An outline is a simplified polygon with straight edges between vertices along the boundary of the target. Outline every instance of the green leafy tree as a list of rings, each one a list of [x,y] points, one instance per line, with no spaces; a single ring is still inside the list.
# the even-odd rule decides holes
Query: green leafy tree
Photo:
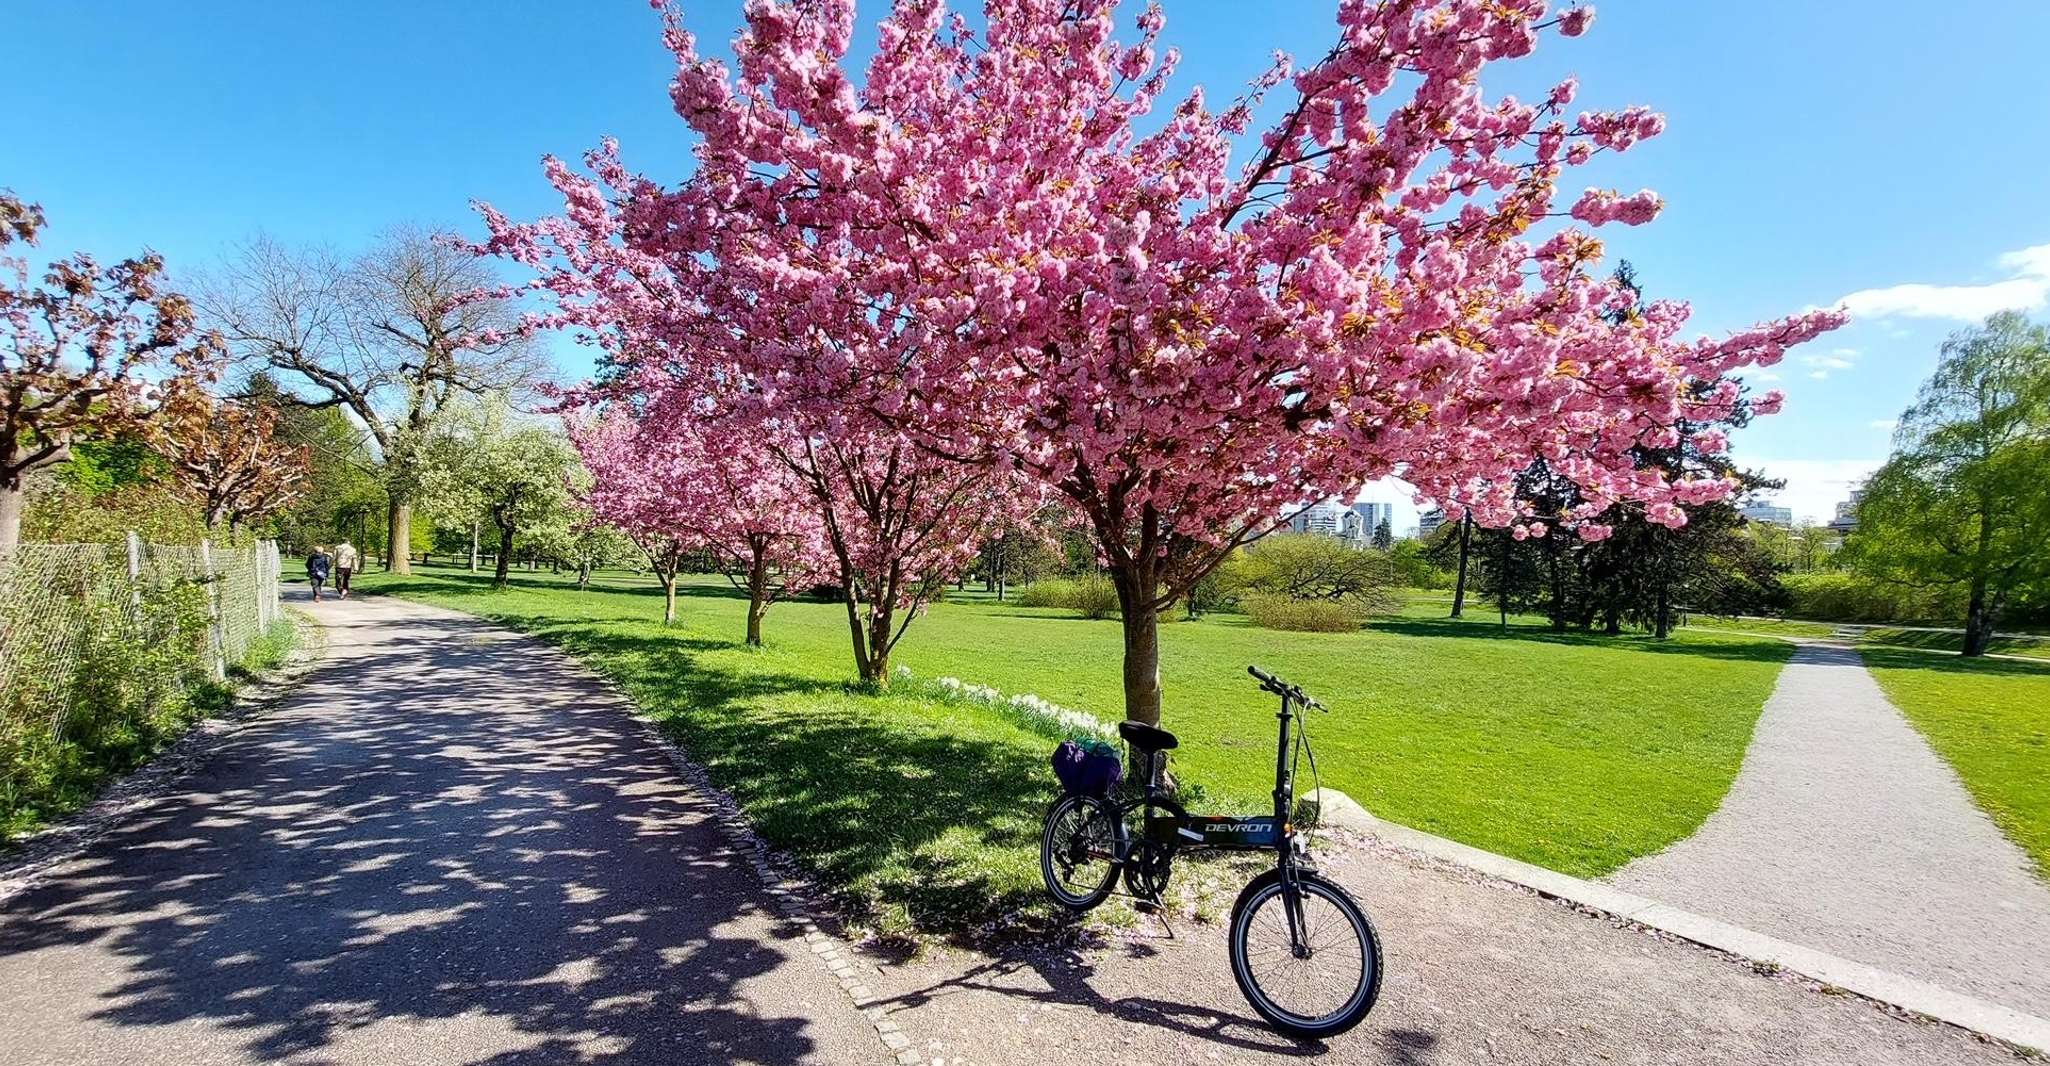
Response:
[[[505,587],[517,540],[527,536],[546,544],[559,533],[565,537],[573,515],[574,489],[583,472],[573,449],[563,435],[537,425],[513,426],[502,403],[467,404],[422,448],[421,492],[430,512],[454,521],[480,515],[499,536],[494,584]]]
[[[1294,600],[1348,601],[1365,613],[1387,613],[1400,607],[1394,594],[1395,572],[1387,553],[1352,546],[1339,539],[1317,534],[1284,533],[1262,538],[1230,557],[1227,582],[1241,591]]]
[[[1963,588],[1966,598],[1963,655],[1982,655],[2010,598],[2050,576],[2050,428],[2050,331],[2015,312],[1991,316],[1982,327],[1958,332],[1944,343],[1938,367],[1901,419],[1892,456],[1866,486],[1847,551],[1856,569],[1892,582],[1927,588]]]

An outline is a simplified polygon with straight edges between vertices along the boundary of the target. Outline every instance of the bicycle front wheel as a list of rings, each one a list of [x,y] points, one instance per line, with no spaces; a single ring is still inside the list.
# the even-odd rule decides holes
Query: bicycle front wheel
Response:
[[[1294,874],[1292,893],[1278,871],[1265,874],[1248,885],[1235,906],[1231,923],[1230,956],[1235,978],[1250,1004],[1276,1030],[1298,1038],[1318,1039],[1344,1033],[1366,1017],[1378,995],[1383,960],[1378,937],[1368,917],[1340,886],[1305,871]],[[1291,906],[1299,908],[1293,935],[1288,912]]]
[[[1095,797],[1068,795],[1057,801],[1048,811],[1042,838],[1041,863],[1043,877],[1049,893],[1064,906],[1076,912],[1092,908],[1108,897],[1114,886],[1124,848],[1125,828],[1109,804]]]

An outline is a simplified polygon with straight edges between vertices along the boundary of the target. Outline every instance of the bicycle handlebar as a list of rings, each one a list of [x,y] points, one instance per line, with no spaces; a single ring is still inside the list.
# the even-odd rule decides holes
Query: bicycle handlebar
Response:
[[[1262,682],[1262,688],[1273,693],[1293,700],[1305,707],[1328,711],[1323,705],[1305,693],[1300,687],[1284,681],[1254,665],[1248,665],[1249,674]]]

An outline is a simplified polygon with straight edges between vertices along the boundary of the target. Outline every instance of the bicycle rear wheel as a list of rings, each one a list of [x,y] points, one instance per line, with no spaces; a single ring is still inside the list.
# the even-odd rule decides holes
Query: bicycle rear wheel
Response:
[[[1055,802],[1046,816],[1041,853],[1042,874],[1049,893],[1065,907],[1078,911],[1091,909],[1108,897],[1114,887],[1125,842],[1125,827],[1107,802],[1093,797],[1068,795]]]
[[[1341,887],[1313,874],[1298,871],[1293,878],[1300,907],[1301,942],[1292,937],[1287,911],[1292,902],[1278,870],[1255,879],[1240,896],[1232,914],[1230,956],[1235,978],[1250,1004],[1275,1030],[1300,1038],[1319,1039],[1343,1033],[1362,1021],[1377,1000],[1383,958],[1377,935],[1368,917]]]

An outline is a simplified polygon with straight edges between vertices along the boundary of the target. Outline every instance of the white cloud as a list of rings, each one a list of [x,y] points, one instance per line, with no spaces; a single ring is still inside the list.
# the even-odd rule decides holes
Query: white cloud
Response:
[[[1763,370],[1748,372],[1743,376],[1749,381],[1765,383],[1781,381],[1781,375],[1776,372]]]
[[[1846,347],[1838,347],[1823,355],[1805,355],[1800,358],[1802,362],[1813,369],[1809,375],[1812,379],[1823,380],[1829,377],[1829,371],[1851,369],[1858,354],[1858,349]]]
[[[1915,283],[1861,290],[1847,294],[1838,302],[1858,318],[1883,318],[1892,316],[1954,319],[1973,323],[2001,310],[2040,310],[2050,301],[2050,243],[2004,253],[1996,263],[2011,274],[2008,278],[1983,285],[1938,285]]]
[[[1868,422],[1869,428],[1891,432],[1898,426],[1898,420],[1894,419],[1880,419]]]

